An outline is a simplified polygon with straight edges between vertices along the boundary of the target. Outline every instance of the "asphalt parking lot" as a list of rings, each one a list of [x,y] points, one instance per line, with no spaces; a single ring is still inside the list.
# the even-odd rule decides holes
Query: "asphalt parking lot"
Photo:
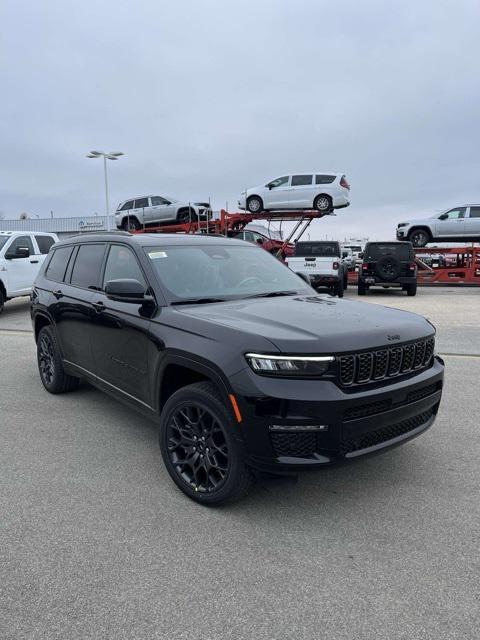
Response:
[[[349,465],[304,474],[295,481],[278,480],[262,483],[240,504],[209,510],[188,500],[171,482],[160,460],[155,426],[88,385],[69,395],[51,396],[43,390],[37,373],[26,300],[9,303],[0,319],[1,368],[0,401],[1,431],[0,472],[0,638],[7,639],[212,639],[416,639],[449,640],[478,638],[480,617],[480,453],[478,381],[480,377],[480,293],[477,289],[421,289],[415,299],[396,292],[373,292],[364,300],[420,312],[438,326],[437,350],[446,356],[446,386],[437,423],[425,435],[383,455]],[[351,288],[346,299],[358,298]]]

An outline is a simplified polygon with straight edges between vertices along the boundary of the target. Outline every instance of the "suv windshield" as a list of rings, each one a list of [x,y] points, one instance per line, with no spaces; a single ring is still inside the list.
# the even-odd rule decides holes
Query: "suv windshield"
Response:
[[[221,244],[208,244],[196,246],[172,246],[144,247],[158,277],[170,298],[170,302],[193,299],[197,300],[203,298],[228,300],[275,293],[286,292],[293,294],[312,294],[312,290],[293,272],[267,252],[256,247]]]
[[[337,242],[298,242],[295,247],[295,257],[315,256],[324,257],[339,257],[340,255],[339,246]]]
[[[365,252],[364,260],[374,261],[385,255],[395,255],[398,259],[408,261],[413,259],[413,252],[412,248],[409,244],[399,243],[381,243],[377,244],[371,244],[367,245]]]

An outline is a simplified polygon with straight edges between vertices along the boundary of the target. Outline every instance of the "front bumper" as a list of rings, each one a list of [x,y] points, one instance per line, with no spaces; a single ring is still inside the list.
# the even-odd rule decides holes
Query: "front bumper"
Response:
[[[280,474],[296,472],[303,469],[348,461],[361,456],[375,453],[400,444],[418,435],[430,427],[435,420],[442,394],[444,368],[442,360],[436,357],[431,367],[409,377],[397,378],[393,381],[367,385],[353,389],[342,389],[332,381],[277,379],[260,376],[245,368],[231,379],[243,419],[240,428],[245,441],[248,464],[261,471]],[[295,431],[282,430],[294,426],[306,429]]]

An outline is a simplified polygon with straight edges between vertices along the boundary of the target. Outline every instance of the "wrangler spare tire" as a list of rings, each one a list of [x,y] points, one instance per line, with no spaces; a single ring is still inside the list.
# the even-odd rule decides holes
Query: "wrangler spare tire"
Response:
[[[392,255],[384,255],[378,259],[375,268],[377,274],[382,280],[387,281],[392,281],[396,279],[400,275],[401,271],[401,262],[396,256]]]

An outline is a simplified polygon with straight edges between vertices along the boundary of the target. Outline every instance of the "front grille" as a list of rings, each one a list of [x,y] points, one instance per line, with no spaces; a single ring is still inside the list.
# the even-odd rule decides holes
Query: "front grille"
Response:
[[[307,458],[312,456],[316,450],[316,433],[301,432],[297,433],[270,433],[273,448],[276,456],[279,457],[285,456],[292,457],[298,457]]]
[[[340,382],[344,387],[356,384],[365,384],[404,374],[430,366],[434,351],[434,337],[405,345],[379,350],[339,356],[339,374]]]
[[[387,426],[367,433],[363,433],[356,436],[353,432],[342,438],[341,448],[343,456],[349,454],[378,445],[405,434],[425,424],[434,414],[434,407],[418,415],[396,424]]]

